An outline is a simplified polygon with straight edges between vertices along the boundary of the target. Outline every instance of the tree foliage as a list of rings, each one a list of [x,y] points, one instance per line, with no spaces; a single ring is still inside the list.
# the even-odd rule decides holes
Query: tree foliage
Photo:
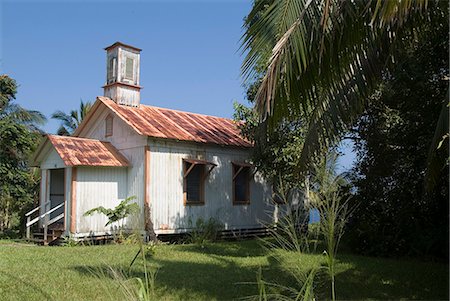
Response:
[[[28,158],[36,147],[40,137],[40,132],[37,126],[44,122],[45,118],[41,113],[34,111],[29,111],[14,103],[15,95],[17,91],[17,86],[16,81],[3,74],[0,78],[0,100],[1,104],[0,109],[0,231],[4,231],[19,226],[24,213],[38,199],[39,174],[28,167]]]
[[[431,12],[440,6],[445,6],[444,2],[423,0],[419,1],[402,0],[398,1],[378,0],[364,1],[318,0],[267,0],[256,1],[246,20],[245,26],[246,30],[242,38],[242,47],[246,54],[242,69],[245,79],[252,81],[260,71],[261,60],[265,63],[266,68],[255,100],[256,108],[261,118],[275,124],[284,119],[294,120],[300,117],[306,118],[305,131],[305,141],[300,151],[301,170],[307,170],[313,158],[326,152],[329,146],[335,144],[341,136],[365,109],[369,97],[379,83],[385,70],[392,68],[401,57],[404,39],[415,35],[420,32],[432,16]],[[267,49],[272,51],[267,61],[266,54]]]
[[[276,187],[282,183],[283,189],[288,194],[291,189],[300,185],[303,181],[304,177],[299,171],[300,159],[300,154],[299,150],[303,147],[305,131],[304,121],[300,118],[292,120],[286,118],[271,125],[271,130],[268,130],[269,124],[267,120],[262,121],[254,107],[256,98],[266,66],[266,61],[269,57],[270,49],[266,48],[261,54],[262,59],[254,66],[257,72],[254,72],[252,80],[247,82],[246,89],[246,97],[250,107],[236,102],[234,104],[234,120],[238,123],[241,135],[253,143],[252,160],[257,169]],[[264,10],[258,13],[263,14]]]
[[[80,124],[87,115],[92,106],[93,105],[89,102],[84,103],[81,99],[79,110],[71,110],[68,115],[62,111],[58,110],[52,114],[51,118],[56,119],[61,121],[61,124],[57,132],[58,135],[63,135],[68,136],[72,134]]]
[[[433,150],[435,162],[439,162],[433,188],[426,190],[430,142],[434,137],[437,124],[443,108],[448,108],[448,79],[449,69],[448,18],[444,12],[435,11],[435,19],[413,38],[405,41],[406,46],[401,52],[401,58],[392,71],[384,74],[383,82],[372,96],[369,106],[354,128],[357,157],[357,163],[354,169],[355,177],[356,195],[353,201],[357,204],[357,210],[353,216],[350,228],[350,242],[354,249],[365,254],[389,256],[395,255],[436,256],[448,258],[448,167],[443,164],[448,157],[448,142],[443,142],[438,150]],[[444,131],[448,133],[448,125]]]
[[[84,213],[84,216],[89,216],[98,213],[105,215],[108,219],[108,221],[105,225],[105,227],[111,224],[122,220],[127,217],[131,214],[135,214],[139,212],[141,207],[136,203],[129,203],[137,198],[135,196],[131,196],[120,202],[116,207],[111,209],[101,206],[91,209]]]
[[[304,139],[304,131],[301,121],[284,122],[280,122],[276,128],[271,131],[266,131],[267,124],[259,122],[254,110],[251,108],[235,102],[234,107],[235,108],[234,119],[241,122],[239,127],[243,136],[255,144],[252,153],[252,160],[257,169],[270,181],[276,185],[281,181],[287,190],[296,187],[301,183],[303,179],[298,171],[298,167],[300,158],[298,149],[302,147]]]

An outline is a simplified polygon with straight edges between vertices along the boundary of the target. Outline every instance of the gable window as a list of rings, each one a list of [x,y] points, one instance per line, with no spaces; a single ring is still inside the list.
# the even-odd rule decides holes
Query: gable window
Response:
[[[232,162],[233,173],[232,171],[233,177],[233,204],[238,205],[243,205],[250,204],[250,189],[251,165],[247,163],[240,163]]]
[[[183,185],[184,205],[203,205],[205,202],[204,192],[205,188],[205,180],[207,176],[216,165],[216,164],[201,160],[191,159],[183,159]]]
[[[105,137],[108,137],[113,135],[113,117],[110,115],[108,115],[105,120]]]
[[[125,72],[125,78],[127,79],[134,80],[133,76],[134,72],[134,60],[131,58],[127,57],[126,59]]]

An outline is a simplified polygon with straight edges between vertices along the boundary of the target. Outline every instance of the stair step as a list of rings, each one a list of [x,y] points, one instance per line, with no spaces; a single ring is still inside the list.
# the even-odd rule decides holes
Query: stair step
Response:
[[[62,235],[64,231],[60,230],[52,230],[48,229],[47,234],[47,241],[44,241],[44,232],[34,232],[32,236],[33,238],[28,240],[37,244],[46,245],[57,245],[59,242],[59,240]]]

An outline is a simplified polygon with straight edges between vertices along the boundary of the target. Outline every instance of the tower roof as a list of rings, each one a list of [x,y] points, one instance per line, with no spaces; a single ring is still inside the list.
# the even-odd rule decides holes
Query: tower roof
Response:
[[[104,50],[108,50],[115,47],[120,46],[121,46],[135,50],[140,52],[141,50],[142,52],[142,49],[126,44],[119,41],[116,42],[111,45],[104,48]]]

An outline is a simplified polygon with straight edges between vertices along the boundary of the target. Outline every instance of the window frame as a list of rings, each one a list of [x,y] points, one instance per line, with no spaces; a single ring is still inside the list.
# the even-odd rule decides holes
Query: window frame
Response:
[[[114,119],[112,115],[110,114],[108,114],[105,119],[105,137],[109,137],[113,136],[113,130],[114,126],[113,125]],[[110,131],[108,131],[108,122],[110,122]]]
[[[251,185],[250,186],[252,172],[251,170],[252,166],[251,164],[243,162],[231,162],[232,168],[232,204],[235,205],[250,205],[251,203],[251,193],[250,189]],[[246,186],[246,200],[244,201],[237,201],[236,198],[236,179],[239,174],[244,168],[248,168],[248,171],[245,188]]]
[[[117,58],[115,57],[111,57],[109,60],[108,68],[109,66],[108,73],[108,83],[110,83],[116,81],[116,70]]]
[[[201,206],[205,204],[205,182],[207,177],[213,168],[217,166],[216,164],[206,161],[202,160],[185,158],[182,161],[183,191],[183,202],[184,206],[189,206],[193,205],[194,206],[199,205]],[[187,178],[189,174],[192,170],[197,165],[203,166],[202,167],[199,191],[200,191],[200,200],[196,200],[190,201],[187,198]],[[207,167],[209,165],[211,166],[208,170]],[[186,164],[190,164],[189,168]]]

